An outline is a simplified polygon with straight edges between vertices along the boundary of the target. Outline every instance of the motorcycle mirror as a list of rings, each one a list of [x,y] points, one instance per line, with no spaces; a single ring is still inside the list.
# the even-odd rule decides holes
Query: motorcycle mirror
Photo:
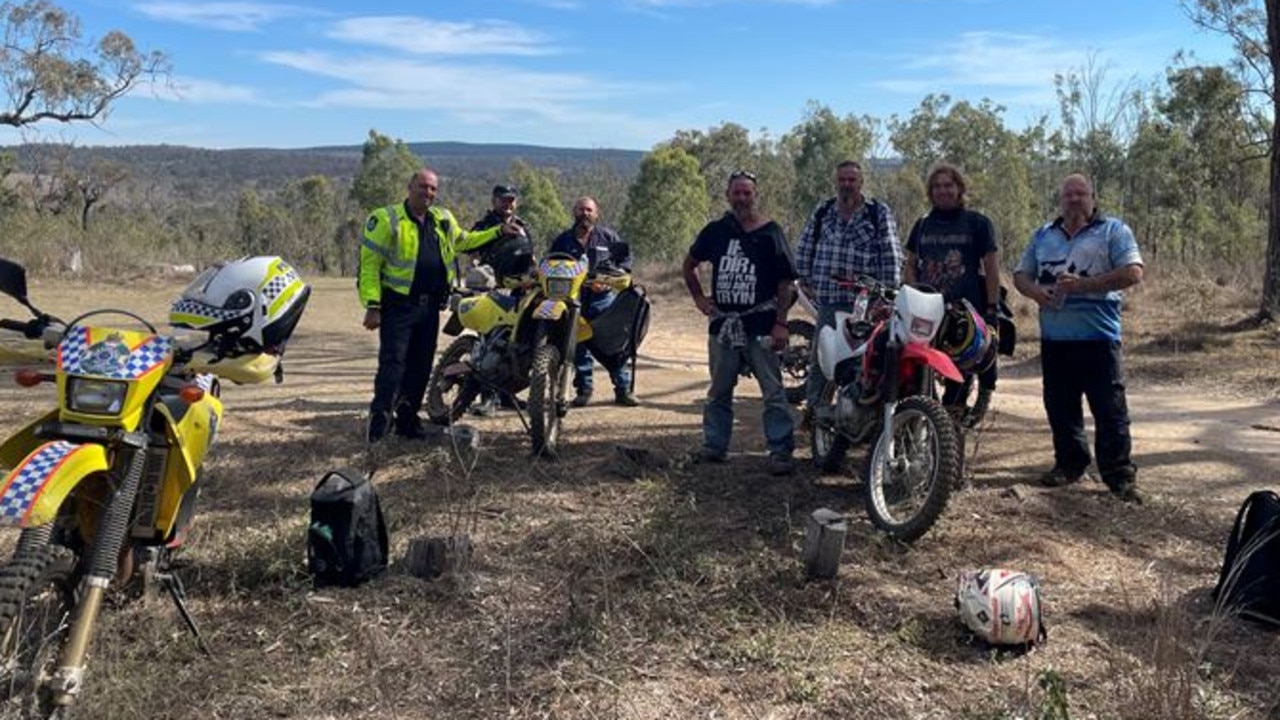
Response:
[[[0,259],[0,291],[12,297],[27,306],[27,286],[25,270],[20,264],[4,259]]]

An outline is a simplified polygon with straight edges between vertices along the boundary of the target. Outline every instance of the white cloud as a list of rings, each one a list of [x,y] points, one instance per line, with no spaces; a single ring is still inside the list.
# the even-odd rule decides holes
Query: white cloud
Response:
[[[661,90],[653,86],[604,82],[585,74],[538,72],[498,65],[464,66],[415,60],[367,56],[340,56],[317,51],[278,51],[261,54],[261,60],[341,82],[342,86],[322,93],[305,103],[310,107],[433,112],[461,125],[541,132],[550,126],[582,128],[583,132],[607,136],[653,137],[653,122],[609,110],[613,100]]]
[[[135,10],[153,19],[162,20],[233,32],[252,32],[260,30],[262,26],[277,20],[305,15],[316,15],[318,11],[301,6],[245,2],[223,2],[205,3],[163,1],[140,3],[133,6]]]
[[[315,51],[274,51],[260,56],[264,61],[347,83],[351,87],[322,94],[315,102],[324,105],[470,110],[489,110],[507,112],[536,112],[548,115],[560,114],[560,108],[581,107],[584,103],[633,94],[643,88],[639,86],[605,83],[586,75],[567,73],[544,73],[496,65],[464,66],[382,57],[343,57]],[[429,88],[428,92],[412,88]]]
[[[516,55],[525,56],[553,54],[557,51],[542,34],[525,29],[513,23],[496,20],[487,20],[472,22],[447,22],[418,17],[394,16],[374,16],[347,19],[336,22],[325,34],[330,38],[348,42],[387,47],[414,54],[463,55]]]
[[[209,104],[218,103],[241,104],[261,104],[263,100],[255,88],[212,80],[180,76],[175,76],[165,81],[155,81],[139,84],[137,97],[192,104]]]
[[[1068,44],[1037,36],[989,32],[963,33],[957,42],[944,44],[937,53],[908,62],[905,67],[910,70],[932,72],[944,83],[1006,87],[1051,86],[1054,74],[1087,63],[1090,51],[1075,44]]]

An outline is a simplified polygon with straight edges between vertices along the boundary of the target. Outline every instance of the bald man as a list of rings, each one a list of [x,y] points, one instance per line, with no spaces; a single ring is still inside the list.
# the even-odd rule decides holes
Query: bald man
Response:
[[[1043,400],[1053,436],[1055,466],[1040,479],[1047,486],[1063,486],[1080,481],[1091,461],[1083,419],[1081,397],[1087,398],[1095,423],[1095,453],[1099,476],[1117,498],[1129,502],[1142,502],[1135,487],[1137,467],[1131,461],[1130,423],[1123,379],[1121,344],[1121,291],[1142,281],[1143,261],[1131,230],[1122,220],[1099,213],[1092,184],[1085,175],[1073,174],[1064,178],[1059,191],[1060,217],[1036,230],[1014,274],[1015,288],[1039,306]]]

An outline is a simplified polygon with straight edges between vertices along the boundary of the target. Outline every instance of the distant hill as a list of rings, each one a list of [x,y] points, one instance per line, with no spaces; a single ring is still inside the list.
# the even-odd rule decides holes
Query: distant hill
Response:
[[[69,161],[79,168],[99,159],[120,163],[128,169],[131,184],[163,187],[193,198],[210,198],[249,186],[276,190],[291,180],[312,175],[325,175],[345,187],[360,167],[361,145],[286,149],[252,148],[217,150],[171,145],[144,145],[115,147],[71,147]],[[522,160],[536,166],[557,168],[567,179],[606,168],[612,175],[633,178],[645,153],[631,150],[562,148],[512,144],[479,144],[456,142],[410,142],[410,148],[443,176],[476,183],[504,179],[513,160]],[[0,148],[15,154],[20,172],[31,172],[40,166],[39,155],[50,152],[51,146],[30,144]]]

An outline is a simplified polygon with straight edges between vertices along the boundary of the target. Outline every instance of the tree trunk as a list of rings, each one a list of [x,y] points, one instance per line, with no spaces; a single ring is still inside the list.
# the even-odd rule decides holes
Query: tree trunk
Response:
[[[1268,50],[1272,71],[1271,97],[1273,106],[1273,117],[1270,156],[1270,197],[1268,219],[1268,238],[1265,261],[1265,268],[1260,315],[1262,319],[1274,320],[1280,317],[1280,206],[1280,117],[1280,88],[1275,87],[1280,80],[1280,0],[1266,0]]]

